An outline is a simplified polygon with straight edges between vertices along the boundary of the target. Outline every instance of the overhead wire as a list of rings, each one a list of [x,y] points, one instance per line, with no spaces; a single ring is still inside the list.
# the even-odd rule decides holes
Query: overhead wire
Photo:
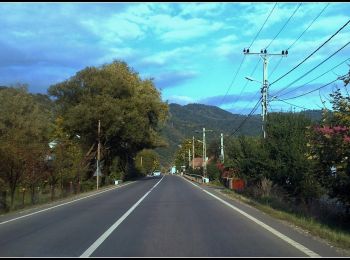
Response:
[[[302,61],[287,72],[271,83],[270,82],[270,86],[271,86],[282,79],[283,78],[289,74],[301,65],[311,57],[320,49],[334,37],[343,29],[350,23],[350,20],[349,20],[339,29],[329,38],[323,43],[314,51],[309,55]]]
[[[231,132],[233,133],[228,136],[233,136],[245,123],[255,112],[257,110],[259,103],[260,102],[262,98],[260,97],[259,99],[253,108],[250,112],[237,128],[233,131],[235,132]]]
[[[301,2],[296,8],[292,14],[286,22],[281,28],[280,30],[275,36],[272,40],[265,48],[265,49],[269,49],[268,48],[272,43],[278,36],[283,30],[289,22],[291,19],[295,14],[302,4]]]
[[[266,50],[273,42],[284,29],[291,19],[295,14],[302,4],[301,2],[296,8],[292,14],[289,18],[281,28],[277,34],[274,37],[271,41],[265,48]],[[253,113],[257,110],[259,102],[260,102],[262,98],[261,96],[259,100],[256,104],[245,120],[242,123],[234,132],[232,135],[236,133],[250,117],[252,114]],[[259,59],[256,65],[252,74],[254,74],[255,71],[260,61]],[[239,96],[240,97],[243,91],[247,85],[248,83],[248,81],[247,81],[241,92]]]
[[[276,100],[290,105],[296,107],[301,108],[307,110],[308,110],[308,108],[293,104],[284,100],[278,99],[280,98],[273,97],[273,99],[277,99]],[[272,101],[273,101],[272,99],[269,103]]]
[[[332,71],[336,68],[340,66],[349,60],[350,60],[350,58],[348,58],[346,59],[340,63],[333,67],[329,70],[325,72],[311,80],[301,86],[300,86],[280,95],[281,96],[279,97],[284,96],[290,93],[296,91],[294,90],[300,89],[314,81],[320,78],[326,74]]]
[[[339,49],[320,63],[314,67],[292,82],[285,87],[281,89],[277,92],[274,95],[274,96],[277,95],[291,86],[298,81],[303,78],[310,73],[327,61],[343,49],[348,45],[350,44],[350,41],[344,45]]]
[[[229,87],[221,101],[220,104],[222,104],[230,90],[237,77],[238,74],[243,64],[246,57],[245,54],[240,64],[233,79],[230,84]],[[271,10],[269,14],[265,20],[263,24],[259,30],[248,48],[250,48],[253,44],[257,38],[264,27],[267,21],[271,15],[275,8],[277,4],[277,1]]]
[[[336,79],[324,85],[313,90],[307,92],[300,95],[299,95],[292,97],[283,99],[284,101],[287,100],[295,99],[309,94],[314,92],[320,89],[324,88],[337,81],[341,79],[339,78]],[[344,76],[347,74],[343,75]]]

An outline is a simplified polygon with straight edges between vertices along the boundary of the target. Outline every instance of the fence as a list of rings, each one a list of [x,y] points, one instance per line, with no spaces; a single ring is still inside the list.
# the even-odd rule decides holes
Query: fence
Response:
[[[201,183],[208,183],[209,181],[209,179],[204,177],[200,175],[192,174],[186,174],[186,173],[182,176],[186,177],[186,178],[191,180],[194,181]]]
[[[222,179],[224,186],[230,189],[237,191],[243,191],[246,185],[245,184],[244,180],[236,178],[232,178],[224,177]]]

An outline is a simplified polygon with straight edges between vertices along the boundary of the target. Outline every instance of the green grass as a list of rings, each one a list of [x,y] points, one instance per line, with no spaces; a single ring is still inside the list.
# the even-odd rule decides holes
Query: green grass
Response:
[[[295,214],[279,210],[273,208],[269,205],[263,204],[253,199],[247,197],[226,188],[224,190],[220,190],[220,192],[233,199],[238,200],[254,207],[264,212],[273,217],[290,223],[302,229],[307,231],[311,234],[319,237],[328,241],[332,245],[346,250],[350,250],[350,232],[336,228],[330,227],[326,225],[321,223],[313,218]],[[209,186],[219,186],[223,187],[223,184],[216,185],[213,183]],[[350,251],[345,252],[350,256]]]

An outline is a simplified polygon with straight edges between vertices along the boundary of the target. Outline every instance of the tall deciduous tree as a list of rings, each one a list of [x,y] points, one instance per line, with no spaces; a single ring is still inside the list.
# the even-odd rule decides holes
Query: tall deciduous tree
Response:
[[[101,119],[101,140],[105,162],[109,164],[104,169],[108,169],[115,157],[119,158],[119,162],[129,166],[124,168],[133,169],[133,159],[137,152],[145,148],[152,149],[164,145],[164,141],[159,137],[158,132],[166,119],[168,111],[167,104],[161,101],[160,93],[150,79],[142,80],[126,63],[119,61],[99,67],[89,67],[79,72],[73,77],[63,82],[50,87],[49,94],[55,97],[59,113],[64,119],[64,127],[69,134],[81,136],[81,141],[86,144],[86,149],[97,142],[97,122]]]

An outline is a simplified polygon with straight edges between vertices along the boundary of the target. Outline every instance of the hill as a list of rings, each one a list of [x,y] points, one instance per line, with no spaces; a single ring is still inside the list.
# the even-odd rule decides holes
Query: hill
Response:
[[[164,148],[159,148],[155,150],[160,155],[161,164],[165,166],[171,163],[172,158],[179,145],[184,139],[188,139],[193,137],[202,140],[202,129],[204,128],[212,130],[214,131],[206,134],[206,139],[208,143],[212,140],[220,138],[220,134],[231,135],[247,117],[246,115],[233,114],[227,111],[214,106],[210,106],[201,104],[190,104],[183,106],[176,104],[169,104],[169,118],[165,126],[161,132],[162,137],[168,142],[169,146]],[[256,136],[261,134],[261,116],[259,115],[254,115],[247,121],[245,123],[241,129],[235,133],[236,136],[241,135]],[[301,112],[315,121],[321,120],[321,110],[310,110]]]

